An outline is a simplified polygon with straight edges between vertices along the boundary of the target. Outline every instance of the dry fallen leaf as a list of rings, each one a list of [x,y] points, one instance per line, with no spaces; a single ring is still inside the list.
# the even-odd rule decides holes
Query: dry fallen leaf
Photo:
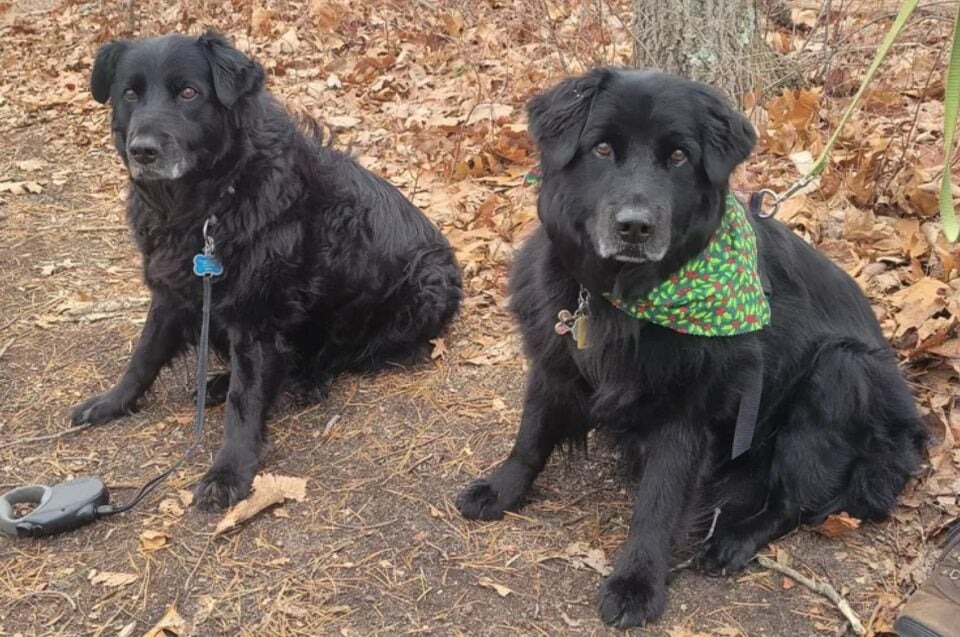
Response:
[[[446,350],[444,339],[441,337],[437,338],[429,341],[433,346],[431,354],[431,359],[435,360],[438,358],[445,358]]]
[[[148,530],[143,531],[140,535],[141,548],[145,551],[154,551],[159,549],[166,545],[169,536],[162,531]]]
[[[305,497],[306,480],[302,478],[261,474],[254,478],[251,495],[245,500],[240,502],[227,512],[215,528],[214,535],[219,535],[249,519],[268,507],[288,499],[303,501]]]
[[[948,286],[942,282],[931,277],[925,277],[910,286],[890,295],[891,302],[901,309],[896,315],[897,327],[896,336],[900,336],[911,329],[920,327],[934,315],[946,307],[945,297],[949,290]]]
[[[463,17],[457,12],[451,11],[441,13],[439,16],[443,22],[447,34],[453,37],[458,37],[464,32],[465,24]]]
[[[102,571],[104,572],[96,572],[90,579],[91,583],[95,585],[102,585],[106,587],[116,587],[125,586],[132,583],[138,579],[139,575],[131,573],[125,573]]]
[[[127,624],[117,633],[116,637],[132,637],[133,634],[136,628],[137,622],[135,619]]]
[[[35,159],[29,159],[16,162],[16,165],[18,169],[28,172],[33,172],[44,168],[46,165],[44,161]]]
[[[347,115],[338,115],[336,116],[332,116],[325,118],[325,123],[334,127],[347,129],[356,127],[360,123],[360,119],[356,117]]]
[[[160,502],[158,508],[160,512],[166,516],[176,518],[183,516],[184,510],[180,503],[177,500],[168,498]]]
[[[480,577],[478,580],[478,584],[482,587],[491,589],[496,591],[499,596],[505,597],[514,592],[513,590],[508,587],[498,583],[487,577]]]
[[[839,514],[829,515],[823,523],[814,529],[818,533],[827,537],[835,538],[841,536],[850,531],[857,529],[861,524],[861,520],[851,517],[844,511]]]
[[[303,606],[287,601],[279,601],[276,605],[277,610],[278,610],[286,615],[296,618],[301,619],[308,616],[311,612],[311,610]]]
[[[186,634],[186,624],[184,620],[177,611],[174,606],[170,606],[165,614],[156,625],[143,635],[143,637],[184,637]]]
[[[266,8],[258,3],[252,8],[250,24],[254,32],[260,35],[269,35],[273,27],[276,11]]]
[[[612,571],[610,564],[603,550],[598,548],[592,548],[585,542],[575,542],[567,547],[564,551],[564,556],[570,564],[577,568],[587,567],[604,576],[609,575]]]
[[[32,181],[23,181],[19,182],[9,181],[4,182],[0,182],[0,193],[7,192],[16,195],[32,193],[36,194],[41,193],[43,189],[41,185]]]

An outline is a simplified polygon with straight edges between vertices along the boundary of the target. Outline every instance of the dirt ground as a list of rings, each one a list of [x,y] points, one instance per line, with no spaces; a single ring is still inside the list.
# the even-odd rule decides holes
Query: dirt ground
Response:
[[[470,7],[453,3],[360,3],[360,8],[326,2],[252,4],[238,0],[229,3],[138,3],[134,32],[147,34],[217,25],[267,64],[271,87],[296,110],[324,117],[369,167],[391,178],[451,236],[464,265],[468,296],[460,319],[436,349],[436,359],[415,369],[341,378],[319,403],[285,395],[271,425],[273,448],[263,470],[307,479],[307,498],[269,510],[221,537],[212,534],[219,517],[186,507],[184,496],[202,474],[220,440],[222,409],[212,409],[200,451],[136,509],[62,536],[38,540],[0,539],[0,635],[143,635],[160,622],[169,635],[455,635],[614,635],[599,621],[595,605],[602,574],[626,534],[632,500],[611,452],[592,446],[588,458],[554,459],[537,483],[533,500],[521,513],[492,524],[463,521],[452,504],[458,489],[506,456],[519,420],[524,365],[503,307],[505,274],[512,252],[533,223],[533,194],[521,180],[534,161],[522,128],[522,102],[538,86],[583,62],[582,41],[564,38],[563,24],[581,7],[605,7],[602,55],[621,62],[630,45],[617,21],[630,4],[543,3],[543,12],[524,17],[521,2]],[[0,191],[0,489],[90,475],[102,477],[118,503],[180,456],[191,439],[193,359],[184,359],[165,371],[138,415],[76,434],[32,442],[23,439],[65,432],[70,405],[111,385],[121,373],[143,321],[148,294],[139,279],[139,261],[121,217],[126,178],[109,142],[108,108],[95,104],[86,89],[95,45],[125,31],[125,2],[0,2],[0,119],[3,123],[0,182],[21,184]],[[935,318],[941,339],[923,355],[903,358],[935,433],[930,463],[889,523],[795,532],[770,549],[769,555],[838,589],[873,635],[888,631],[905,596],[924,578],[942,529],[957,517],[957,454],[952,442],[960,427],[954,408],[957,358],[929,353],[956,341],[956,318],[948,304]],[[772,571],[753,565],[744,573],[717,580],[682,570],[671,584],[667,615],[645,631],[652,635],[796,636],[844,634],[848,626],[832,603]],[[809,235],[827,205],[812,201],[795,227]],[[898,314],[877,300],[884,327],[900,337]],[[788,161],[766,151],[757,163],[780,174]],[[545,31],[521,26],[538,17],[557,27]],[[927,268],[940,247],[914,256]],[[910,258],[903,258],[903,285],[907,290]],[[839,255],[836,238],[824,250]]]

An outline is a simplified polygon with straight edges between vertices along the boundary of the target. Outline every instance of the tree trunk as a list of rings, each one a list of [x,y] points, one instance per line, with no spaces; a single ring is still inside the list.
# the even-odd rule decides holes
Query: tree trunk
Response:
[[[711,84],[739,103],[746,94],[757,91],[766,92],[777,86],[802,80],[799,74],[786,60],[767,46],[758,27],[758,14],[755,0],[635,0],[636,23],[635,28],[634,63],[636,67],[654,68]]]

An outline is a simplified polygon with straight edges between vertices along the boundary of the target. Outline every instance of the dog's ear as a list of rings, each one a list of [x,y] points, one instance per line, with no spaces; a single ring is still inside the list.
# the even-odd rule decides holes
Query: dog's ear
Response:
[[[701,111],[703,115],[702,139],[703,167],[710,182],[715,186],[726,186],[730,176],[736,167],[748,158],[756,142],[756,134],[752,123],[740,112],[732,107],[727,100],[712,88],[700,86]]]
[[[563,167],[575,157],[581,134],[586,124],[593,101],[614,74],[612,70],[604,68],[598,68],[580,76],[565,79],[552,88],[532,98],[527,105],[530,132],[540,149],[543,162],[547,165],[555,167]]]
[[[260,64],[252,60],[236,48],[219,32],[209,31],[198,39],[206,55],[211,67],[214,89],[218,100],[227,108],[232,108],[239,99],[262,89],[265,79],[264,70]]]
[[[127,41],[115,40],[101,46],[97,52],[91,76],[91,92],[95,100],[102,104],[108,102],[116,74],[116,67],[129,45]]]

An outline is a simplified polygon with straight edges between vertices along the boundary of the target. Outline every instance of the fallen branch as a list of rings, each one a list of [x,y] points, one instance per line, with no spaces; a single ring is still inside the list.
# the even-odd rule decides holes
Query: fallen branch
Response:
[[[17,445],[56,439],[64,437],[78,433],[92,426],[88,423],[82,425],[73,427],[53,434],[18,439],[10,441],[0,442],[0,449]]]
[[[792,579],[833,602],[849,623],[855,635],[865,635],[866,631],[861,622],[846,600],[827,582],[811,580],[793,569],[767,557],[758,555],[754,558],[761,566],[778,572]]]

